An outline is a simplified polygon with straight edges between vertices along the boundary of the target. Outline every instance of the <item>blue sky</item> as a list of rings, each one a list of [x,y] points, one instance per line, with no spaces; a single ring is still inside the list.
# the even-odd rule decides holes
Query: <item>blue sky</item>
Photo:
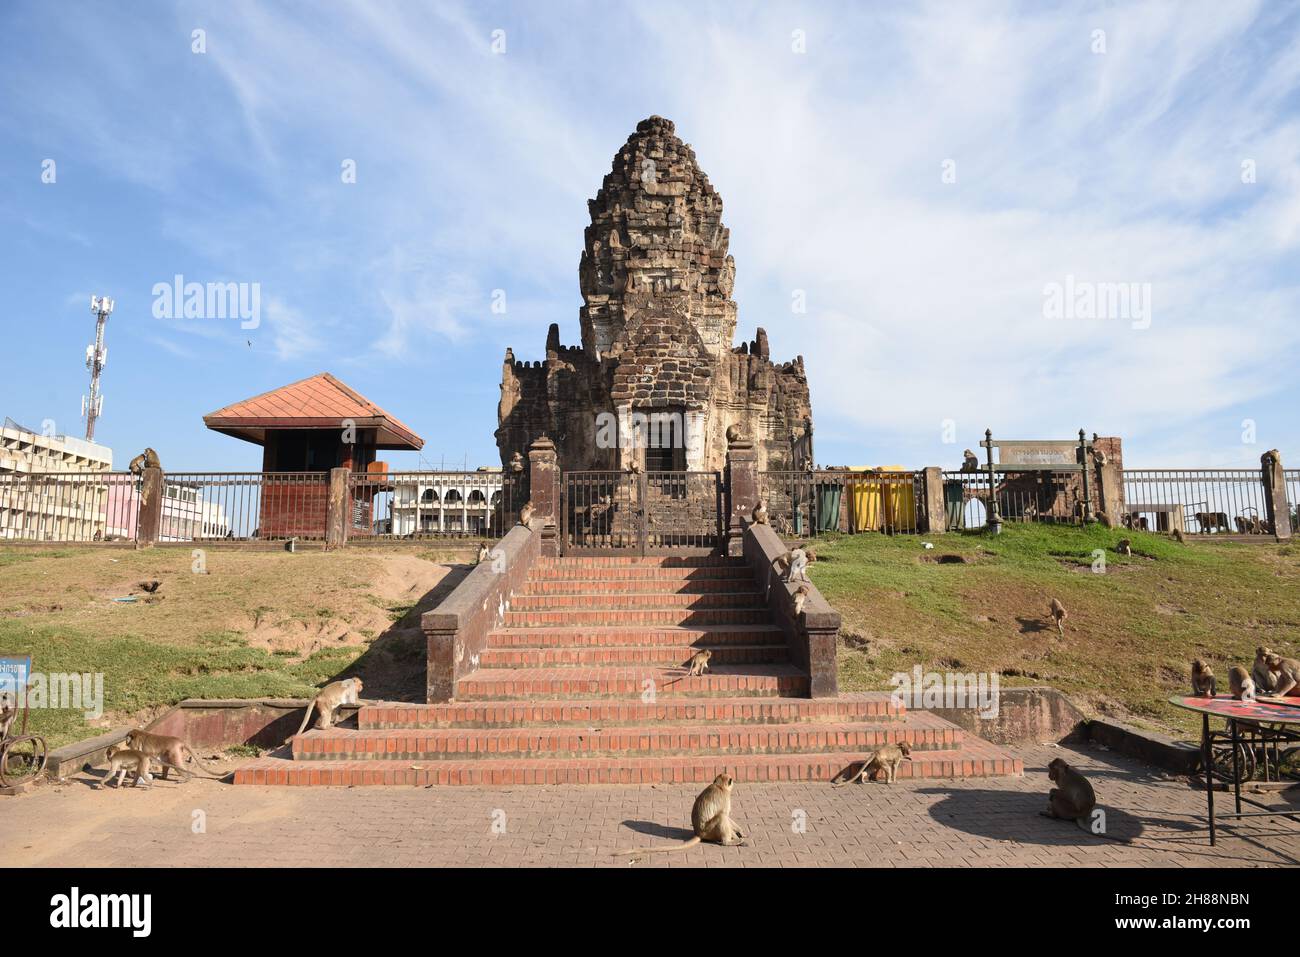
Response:
[[[360,3],[5,3],[0,12],[0,271],[5,300],[0,415],[78,435],[91,293],[113,296],[99,439],[114,448],[118,466],[147,443],[171,470],[256,468],[258,449],[202,428],[204,412],[319,371],[332,371],[425,436],[424,462],[492,464],[501,355],[542,359],[547,325],[559,321],[564,342],[578,342],[578,266],[587,201],[638,120],[655,113],[672,118],[723,198],[737,266],[738,342],[766,327],[776,359],[805,355],[823,464],[956,464],[987,426],[1003,437],[1056,438],[1087,430],[1124,436],[1126,465],[1248,466],[1271,446],[1300,466],[1300,287],[1300,7],[1291,3],[987,4],[419,3]],[[154,318],[152,287],[179,274],[188,281],[260,283],[261,326],[247,331],[232,319]],[[1068,280],[1150,289],[1150,323],[1047,316],[1044,289]],[[414,453],[387,454],[397,468],[420,465]],[[504,315],[490,309],[495,289],[506,292]],[[342,182],[346,160],[355,161],[356,183]]]

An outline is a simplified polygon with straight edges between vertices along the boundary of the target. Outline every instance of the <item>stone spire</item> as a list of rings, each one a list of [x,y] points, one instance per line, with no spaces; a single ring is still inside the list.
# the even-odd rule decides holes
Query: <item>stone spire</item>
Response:
[[[585,229],[585,246],[579,269],[580,288],[585,305],[579,310],[583,348],[591,355],[609,356],[617,342],[628,340],[642,315],[675,312],[689,319],[709,353],[718,358],[730,350],[736,323],[736,303],[730,299],[734,281],[734,261],[728,253],[729,232],[721,223],[722,200],[697,164],[693,150],[675,135],[673,122],[654,115],[640,123],[613,160],[612,167],[589,207],[592,224]]]

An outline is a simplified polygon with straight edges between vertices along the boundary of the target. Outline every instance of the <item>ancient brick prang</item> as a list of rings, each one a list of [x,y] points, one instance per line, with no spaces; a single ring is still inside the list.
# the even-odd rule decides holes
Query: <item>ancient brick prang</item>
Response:
[[[738,309],[731,297],[735,274],[720,198],[669,120],[654,116],[641,122],[616,156],[595,198],[589,201],[590,221],[578,270],[584,304],[580,310],[581,348],[561,346],[557,324],[550,327],[544,363],[519,363],[508,349],[504,366],[497,440],[503,463],[543,433],[555,440],[565,470],[623,468],[633,459],[645,462],[644,451],[599,443],[597,416],[605,412],[626,426],[636,413],[679,416],[684,447],[674,458],[657,458],[658,467],[718,469],[725,459],[727,427],[734,425],[757,444],[760,468],[798,468],[811,458],[811,416],[808,388],[802,358],[777,366],[769,357],[766,333],[760,328],[753,342],[732,348]]]

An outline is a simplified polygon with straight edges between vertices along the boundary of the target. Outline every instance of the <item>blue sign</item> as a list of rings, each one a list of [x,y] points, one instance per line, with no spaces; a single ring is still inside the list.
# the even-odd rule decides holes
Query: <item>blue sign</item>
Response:
[[[14,694],[17,702],[21,704],[25,701],[26,689],[30,679],[31,661],[30,656],[18,657],[0,657],[0,693],[10,692]]]

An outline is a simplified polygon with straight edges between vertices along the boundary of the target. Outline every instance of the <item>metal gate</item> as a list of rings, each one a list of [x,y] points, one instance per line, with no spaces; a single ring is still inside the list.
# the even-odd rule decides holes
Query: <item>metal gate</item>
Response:
[[[561,487],[561,538],[563,554],[665,554],[715,551],[721,547],[724,533],[723,486],[720,472],[659,471],[635,474],[618,471],[563,472]]]

